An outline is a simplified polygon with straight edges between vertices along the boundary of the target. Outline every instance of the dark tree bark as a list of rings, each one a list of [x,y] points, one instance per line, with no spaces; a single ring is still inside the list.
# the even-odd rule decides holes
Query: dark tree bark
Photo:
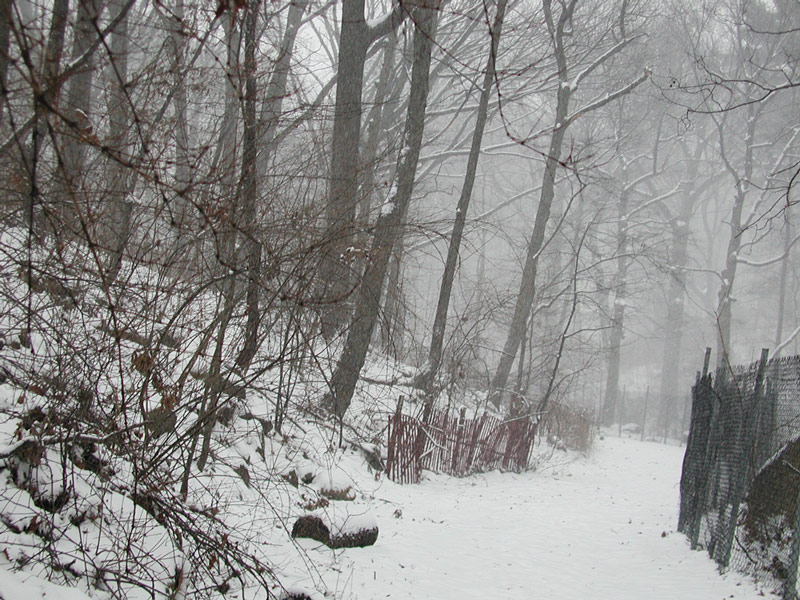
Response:
[[[60,70],[69,6],[68,0],[56,0],[53,4],[51,22],[44,54],[43,81],[37,83],[45,89],[41,95],[35,94],[33,100],[34,117],[30,145],[26,152],[25,166],[30,184],[24,211],[27,225],[31,234],[37,227],[35,216],[36,206],[39,201],[39,192],[37,180],[37,167],[40,150],[47,132],[47,121],[50,111],[56,110],[61,85]],[[27,55],[26,60],[30,61],[31,57]],[[27,66],[32,70],[33,64]]]
[[[624,327],[625,307],[627,292],[627,276],[629,263],[628,248],[628,222],[627,218],[628,204],[627,192],[623,191],[618,202],[617,237],[617,271],[615,275],[613,287],[615,295],[609,334],[608,361],[606,383],[603,406],[602,423],[607,426],[614,422],[619,393],[619,381],[622,341],[624,337]]]
[[[242,240],[241,246],[236,253],[235,263],[240,264],[246,261],[247,267],[246,303],[247,319],[244,344],[236,360],[237,365],[245,372],[257,350],[258,343],[257,334],[260,320],[259,305],[261,246],[257,223],[257,143],[255,57],[257,38],[256,30],[258,1],[249,6],[245,14],[244,33],[245,37],[244,54],[244,94],[242,100],[243,133],[241,174],[235,203],[237,231]]]
[[[720,285],[717,296],[716,318],[717,332],[717,368],[723,370],[731,365],[732,351],[731,345],[732,295],[738,264],[738,255],[742,241],[743,227],[742,216],[744,204],[752,178],[753,168],[753,146],[756,127],[761,111],[750,104],[747,108],[745,143],[741,174],[728,159],[728,150],[725,146],[724,123],[718,121],[719,144],[720,154],[726,169],[734,181],[735,193],[730,222],[730,236],[727,249],[725,266],[720,275]]]
[[[256,140],[257,134],[256,111],[256,75],[255,50],[257,43],[256,25],[259,2],[251,2],[245,17],[245,54],[244,58],[245,76],[245,95],[243,101],[243,123],[242,166],[240,183],[241,207],[241,221],[238,228],[243,238],[243,253],[246,257],[247,265],[247,289],[246,293],[247,319],[244,345],[236,361],[242,371],[246,372],[257,350],[258,344],[258,328],[260,320],[259,298],[261,271],[260,267],[262,250],[257,223],[257,153]]]
[[[376,40],[396,28],[405,16],[406,9],[400,3],[387,15],[374,25],[368,25],[365,19],[365,0],[343,0],[338,62],[334,122],[332,138],[328,202],[326,213],[327,219],[324,238],[329,247],[322,269],[322,287],[325,300],[331,304],[323,319],[323,330],[330,334],[344,323],[347,311],[344,301],[353,289],[353,278],[344,258],[347,248],[353,245],[355,230],[354,223],[358,201],[358,180],[360,169],[360,154],[363,78],[368,47]]]
[[[12,24],[13,4],[13,0],[0,0],[0,122],[2,122],[3,113],[7,98],[7,77],[8,73],[10,36]]]
[[[402,283],[402,266],[404,250],[404,236],[401,230],[389,263],[385,295],[378,333],[378,338],[381,350],[387,355],[397,359],[402,355],[405,324]]]
[[[554,196],[556,172],[559,164],[563,140],[568,126],[568,112],[571,90],[568,81],[567,63],[564,45],[564,30],[571,18],[578,0],[571,0],[565,5],[557,22],[553,20],[550,0],[544,0],[543,4],[547,22],[553,42],[555,56],[558,66],[559,85],[554,126],[546,159],[544,175],[534,227],[529,243],[520,286],[508,334],[490,390],[489,399],[495,406],[499,407],[507,385],[509,374],[522,338],[523,330],[531,311],[534,296],[539,255],[544,243],[546,228]]]
[[[225,91],[225,107],[214,160],[220,174],[219,187],[219,199],[227,209],[227,218],[218,225],[221,229],[214,238],[218,246],[216,252],[220,265],[221,274],[235,269],[234,251],[236,242],[236,229],[235,225],[237,217],[236,196],[236,174],[239,158],[238,128],[239,122],[239,99],[242,82],[239,76],[241,35],[235,11],[224,21],[226,40],[226,67],[227,73]]]
[[[192,213],[189,199],[191,192],[191,168],[189,156],[189,137],[187,117],[188,103],[184,79],[185,65],[185,38],[183,30],[184,8],[184,0],[174,0],[171,11],[168,15],[169,44],[172,57],[172,73],[175,90],[173,98],[173,110],[175,125],[175,182],[176,192],[175,205],[172,209],[172,225],[177,231],[179,241],[187,231],[192,231]]]
[[[389,34],[385,39],[385,44],[380,71],[375,89],[375,95],[366,118],[366,137],[362,162],[365,166],[362,171],[361,186],[362,192],[359,203],[358,212],[357,232],[359,237],[357,243],[358,247],[366,247],[372,200],[376,190],[375,182],[378,166],[378,148],[382,134],[386,132],[392,124],[387,117],[391,111],[384,110],[386,101],[390,93],[392,76],[396,74],[395,56],[397,45],[397,37]]]
[[[507,0],[498,0],[495,18],[490,33],[489,55],[487,61],[467,166],[461,193],[457,207],[437,303],[427,363],[414,382],[416,387],[430,391],[441,364],[448,310],[457,267],[461,242],[473,189],[487,116],[490,93],[495,79],[495,66]]]
[[[360,371],[363,366],[379,311],[381,292],[390,256],[406,214],[413,190],[418,160],[422,141],[427,101],[431,55],[437,22],[437,9],[432,7],[433,2],[425,1],[415,8],[414,58],[409,103],[406,119],[403,148],[398,159],[397,192],[383,208],[374,228],[374,239],[359,290],[355,312],[347,337],[344,348],[330,382],[330,391],[326,398],[326,403],[331,406],[335,415],[341,419],[350,405]]]
[[[110,230],[106,243],[110,252],[110,258],[107,270],[108,282],[115,280],[122,265],[123,255],[128,243],[131,230],[132,204],[128,196],[129,191],[128,170],[121,162],[131,155],[129,131],[131,123],[129,99],[127,90],[129,41],[128,32],[128,11],[110,35],[111,85],[108,104],[110,145],[113,152],[117,154],[120,160],[110,160],[108,167],[109,186],[108,199],[110,218]],[[111,12],[116,16],[120,11],[126,11],[121,0],[115,0],[110,3]]]
[[[52,17],[44,59],[44,68],[45,84],[49,87],[45,93],[45,100],[54,108],[59,94],[61,83],[59,76],[64,44],[65,32],[69,10],[69,0],[56,0],[53,4]]]
[[[243,210],[242,232],[246,238],[245,242],[248,268],[247,299],[247,318],[244,343],[236,361],[243,373],[247,371],[259,347],[258,330],[261,319],[260,310],[261,263],[262,249],[257,223],[257,184],[266,175],[267,167],[275,149],[274,136],[281,113],[284,100],[294,45],[308,0],[303,0],[290,4],[286,27],[280,49],[280,53],[266,90],[266,95],[261,109],[260,122],[256,122],[255,44],[255,24],[246,23],[245,57],[246,71],[244,114],[243,161],[242,174]]]

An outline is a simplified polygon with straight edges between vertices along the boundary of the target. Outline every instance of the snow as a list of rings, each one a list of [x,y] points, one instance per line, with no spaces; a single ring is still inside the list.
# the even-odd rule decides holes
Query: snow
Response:
[[[393,213],[396,209],[396,203],[390,199],[381,206],[380,212],[380,216],[387,216]],[[395,196],[390,196],[393,197]]]
[[[319,517],[328,528],[332,535],[339,536],[358,533],[365,530],[370,530],[379,527],[375,514],[367,505],[350,501],[331,501],[329,505],[319,511],[309,512],[308,515]],[[314,544],[318,542],[308,542]]]
[[[458,479],[431,474],[420,486],[399,486],[387,481],[374,490],[375,508],[381,531],[375,547],[312,554],[322,570],[327,557],[329,573],[325,580],[344,597],[365,600],[376,598],[486,599],[491,598],[601,599],[696,600],[731,598],[743,600],[763,598],[762,590],[739,573],[720,574],[704,552],[691,551],[684,536],[676,532],[679,481],[683,448],[628,439],[610,438],[597,442],[593,456],[570,461],[554,456],[543,471],[518,475],[497,473]]]
[[[77,589],[57,585],[28,574],[12,573],[4,564],[0,569],[0,599],[7,600],[56,600],[89,600],[89,596]]]
[[[376,544],[370,547],[332,550],[313,540],[297,539],[292,546],[270,543],[269,551],[288,590],[319,600],[326,598],[364,600],[377,598],[416,599],[544,598],[554,600],[590,597],[594,600],[640,599],[755,599],[767,594],[744,576],[732,572],[722,576],[704,552],[690,550],[684,536],[676,532],[679,481],[683,448],[608,436],[596,442],[591,456],[585,457],[539,446],[538,452],[554,453],[537,462],[540,470],[521,474],[494,472],[461,480],[427,472],[421,485],[400,486],[368,471],[356,450],[335,453],[323,470],[318,468],[314,477],[334,486],[353,485],[360,494],[355,501],[335,501],[310,513],[321,517],[334,532],[346,533],[376,526],[381,530]],[[13,574],[8,567],[0,571],[0,597],[33,600],[56,597],[68,600],[85,600],[86,596],[72,589],[61,591],[26,574]],[[240,530],[259,526],[268,537],[284,529],[256,514],[257,493],[230,479],[242,492],[240,503],[227,507],[228,519],[241,519]],[[274,508],[296,515],[298,507],[272,496]],[[320,442],[309,437],[303,445],[309,453]]]

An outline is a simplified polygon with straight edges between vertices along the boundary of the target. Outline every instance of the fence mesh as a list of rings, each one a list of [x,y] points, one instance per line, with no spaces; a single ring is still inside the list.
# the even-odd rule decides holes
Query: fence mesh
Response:
[[[680,486],[681,502],[678,529],[688,536],[693,548],[703,548],[724,569],[731,568],[751,575],[782,593],[784,599],[798,599],[797,578],[800,541],[798,492],[800,488],[800,355],[768,361],[765,350],[760,361],[752,364],[719,370],[714,376],[703,372],[692,389],[691,423]]]

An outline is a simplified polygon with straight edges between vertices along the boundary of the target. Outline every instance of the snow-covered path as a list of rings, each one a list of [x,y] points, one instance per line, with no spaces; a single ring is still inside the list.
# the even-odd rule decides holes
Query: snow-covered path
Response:
[[[382,598],[447,600],[542,599],[546,600],[665,599],[699,600],[764,598],[753,583],[735,574],[720,576],[704,552],[691,552],[683,536],[674,532],[677,519],[678,487],[683,448],[609,437],[597,443],[591,457],[558,465],[557,455],[542,472],[521,475],[493,473],[461,480],[435,476],[420,486],[383,485],[375,494],[381,534],[375,547],[342,551],[337,560],[340,572],[335,583],[328,580],[345,597],[363,600]],[[391,516],[399,507],[403,517]]]

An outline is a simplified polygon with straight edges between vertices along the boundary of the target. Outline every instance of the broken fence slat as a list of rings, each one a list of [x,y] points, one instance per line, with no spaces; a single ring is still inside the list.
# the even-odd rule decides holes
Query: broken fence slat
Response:
[[[402,414],[402,399],[398,404],[398,410],[390,417],[387,438],[387,476],[398,483],[415,483],[419,481],[421,469],[461,476],[480,471],[499,469],[520,471],[527,468],[529,455],[536,432],[536,425],[528,418],[517,417],[507,421],[501,421],[485,413],[478,419],[466,419],[463,413],[459,416],[425,405],[421,419]]]

